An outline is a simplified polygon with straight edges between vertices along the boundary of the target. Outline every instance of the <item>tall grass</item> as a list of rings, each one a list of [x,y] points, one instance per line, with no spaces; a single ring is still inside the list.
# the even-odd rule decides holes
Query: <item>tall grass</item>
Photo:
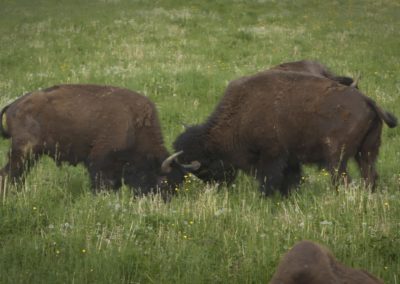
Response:
[[[309,239],[325,244],[344,264],[366,269],[390,283],[399,283],[400,267],[400,155],[399,128],[389,130],[385,126],[378,167],[380,178],[377,192],[371,193],[363,190],[355,165],[350,165],[354,183],[347,189],[332,190],[326,173],[309,167],[305,169],[304,182],[300,189],[289,197],[260,198],[255,182],[251,177],[240,175],[233,186],[218,189],[190,177],[170,203],[164,203],[157,197],[133,198],[128,188],[122,188],[118,193],[103,193],[95,196],[90,193],[88,176],[83,167],[71,167],[64,164],[60,170],[49,158],[42,159],[19,187],[9,185],[6,193],[0,197],[0,283],[265,283],[271,278],[281,255],[298,240]],[[240,76],[250,74],[282,62],[307,58],[320,60],[337,73],[345,75],[362,74],[360,88],[382,106],[400,116],[400,92],[399,3],[393,0],[371,1],[276,1],[270,0],[248,1],[130,1],[126,0],[56,1],[3,0],[0,4],[0,104],[5,104],[26,92],[60,83],[95,83],[121,86],[136,90],[151,98],[158,108],[166,144],[170,150],[172,142],[183,129],[183,124],[201,123],[214,108],[228,82]],[[0,140],[0,162],[5,165],[10,141]]]

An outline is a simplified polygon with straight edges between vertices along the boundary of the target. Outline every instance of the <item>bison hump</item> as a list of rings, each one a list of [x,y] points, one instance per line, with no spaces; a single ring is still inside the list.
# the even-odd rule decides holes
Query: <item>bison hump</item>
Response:
[[[152,126],[153,116],[154,112],[151,106],[147,104],[138,104],[137,106],[137,110],[141,110],[142,111],[137,111],[138,114],[135,120],[135,126],[139,128]]]

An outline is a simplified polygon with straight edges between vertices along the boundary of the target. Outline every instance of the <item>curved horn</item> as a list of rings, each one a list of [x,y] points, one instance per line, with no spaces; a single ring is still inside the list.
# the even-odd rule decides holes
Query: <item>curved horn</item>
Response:
[[[183,153],[183,151],[179,151],[171,155],[163,161],[162,165],[161,166],[161,171],[165,173],[169,173],[171,170],[171,164],[177,157]]]
[[[353,82],[351,83],[350,87],[352,87],[357,88],[359,80],[360,80],[360,75],[357,75],[357,76]]]
[[[200,162],[196,160],[197,161],[193,161],[189,164],[180,164],[183,168],[187,170],[191,170],[195,171],[199,169],[201,167],[201,163]]]

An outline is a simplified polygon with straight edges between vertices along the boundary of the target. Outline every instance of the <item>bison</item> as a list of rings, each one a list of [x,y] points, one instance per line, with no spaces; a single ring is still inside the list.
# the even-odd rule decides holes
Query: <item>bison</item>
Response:
[[[311,241],[304,240],[299,242],[283,256],[273,277],[269,284],[298,284],[302,283],[313,284],[339,283],[356,284],[383,284],[383,281],[377,278],[364,270],[354,269],[346,266],[337,261],[330,251],[324,247]]]
[[[26,94],[3,108],[0,115],[1,119],[5,121],[5,126],[1,124],[0,131],[3,137],[11,139],[11,146],[8,163],[0,171],[0,177],[4,181],[6,177],[14,181],[20,181],[42,154],[50,155],[58,164],[65,161],[74,166],[81,162],[87,168],[90,176],[92,190],[95,192],[103,187],[115,189],[120,188],[123,180],[126,185],[136,188],[142,193],[154,192],[156,188],[163,187],[163,191],[173,188],[182,182],[185,171],[184,167],[175,162],[176,155],[170,157],[164,145],[157,113],[154,105],[148,98],[127,89],[110,86],[68,84],[54,86],[46,89]]]
[[[204,181],[232,182],[238,170],[242,170],[248,174],[255,175],[260,184],[261,191],[265,196],[279,190],[284,196],[301,181],[301,165],[306,164],[316,164],[330,171],[333,183],[336,185],[342,175],[347,177],[347,161],[351,158],[355,158],[367,185],[374,188],[377,177],[375,166],[381,139],[382,120],[390,127],[397,126],[397,117],[383,110],[370,98],[361,93],[358,89],[341,84],[333,80],[304,73],[275,70],[269,70],[232,81],[228,86],[224,95],[214,111],[204,123],[187,128],[174,142],[175,151],[184,151],[177,159],[181,162],[198,164],[198,169],[190,171]]]
[[[278,65],[271,68],[271,70],[277,70],[295,72],[301,72],[311,74],[313,75],[330,79],[344,85],[355,87],[357,87],[357,80],[353,80],[353,78],[344,76],[338,76],[332,73],[327,67],[320,63],[316,61],[306,60],[300,60],[302,61],[289,62]]]

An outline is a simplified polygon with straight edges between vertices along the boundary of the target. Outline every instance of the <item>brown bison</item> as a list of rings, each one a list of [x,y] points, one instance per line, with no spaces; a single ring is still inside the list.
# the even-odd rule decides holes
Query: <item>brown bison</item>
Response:
[[[357,284],[383,284],[383,281],[377,278],[366,271],[352,268],[346,266],[337,261],[330,251],[326,248],[320,245],[310,241],[301,241],[285,254],[280,262],[275,274],[269,284],[334,284],[338,283]]]
[[[1,112],[1,119],[5,121],[5,126],[1,125],[0,129],[3,137],[11,138],[11,148],[9,154],[9,161],[4,168],[0,170],[0,177],[4,182],[6,175],[13,181],[19,181],[25,172],[36,162],[41,155],[46,154],[53,158],[57,163],[65,162],[74,165],[82,162],[89,171],[93,192],[104,186],[116,189],[121,186],[122,181],[144,193],[152,192],[159,186],[168,185],[172,188],[183,181],[184,169],[174,161],[176,155],[168,159],[168,152],[164,146],[156,109],[153,103],[145,97],[135,92],[121,88],[109,86],[87,85],[58,85],[47,89],[26,94],[5,107]]]
[[[275,189],[286,195],[292,187],[298,185],[301,179],[301,164],[316,164],[329,170],[335,185],[341,175],[346,175],[347,160],[354,157],[367,184],[374,187],[377,176],[375,165],[380,144],[382,120],[390,127],[397,126],[397,119],[391,114],[384,111],[370,98],[361,93],[358,89],[340,84],[333,80],[304,73],[275,70],[270,70],[235,80],[229,84],[221,101],[205,123],[187,128],[174,142],[175,150],[184,152],[178,159],[182,162],[195,162],[199,165],[197,170],[192,170],[193,174],[205,181],[232,182],[238,169],[256,176],[263,194],[270,195]]]
[[[344,76],[338,76],[332,73],[327,67],[320,63],[316,61],[306,60],[300,60],[302,61],[289,62],[281,64],[271,68],[271,70],[277,70],[295,72],[301,72],[311,74],[315,76],[328,78],[341,84],[354,87],[357,87],[357,80],[354,81],[352,78]]]

